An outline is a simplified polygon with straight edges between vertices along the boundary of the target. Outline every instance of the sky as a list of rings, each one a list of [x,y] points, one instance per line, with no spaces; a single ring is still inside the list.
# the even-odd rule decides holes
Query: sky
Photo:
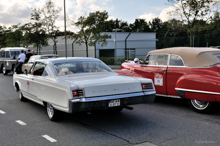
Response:
[[[77,31],[77,28],[70,24],[77,20],[81,16],[88,16],[89,12],[102,11],[107,11],[109,15],[109,19],[115,19],[117,18],[121,20],[126,21],[129,23],[133,23],[136,18],[144,18],[147,22],[157,17],[159,17],[162,21],[166,21],[172,18],[166,12],[174,8],[165,0],[66,0],[66,13],[68,21],[67,22],[67,30],[73,31]],[[31,21],[30,19],[32,10],[31,8],[37,7],[41,7],[49,0],[0,0],[0,25],[8,27],[19,23],[22,25]],[[64,29],[64,0],[51,0],[57,6],[62,8],[62,11],[60,12],[60,16],[57,20],[56,24],[62,32]]]

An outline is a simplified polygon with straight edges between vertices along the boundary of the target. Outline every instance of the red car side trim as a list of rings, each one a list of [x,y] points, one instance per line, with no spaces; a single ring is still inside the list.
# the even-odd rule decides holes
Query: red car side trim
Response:
[[[211,92],[198,90],[185,89],[181,88],[175,88],[175,90],[178,90],[192,92],[200,93],[211,94],[220,95],[220,93],[216,92]]]
[[[175,98],[182,98],[179,96],[168,95],[160,94],[155,94],[158,96],[168,97]]]

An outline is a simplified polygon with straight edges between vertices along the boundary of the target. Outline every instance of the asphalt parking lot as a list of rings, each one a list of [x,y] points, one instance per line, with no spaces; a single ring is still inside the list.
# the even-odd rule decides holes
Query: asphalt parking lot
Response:
[[[127,146],[134,145],[153,145],[172,146],[177,145],[181,146],[192,145],[211,145],[216,146],[220,145],[220,140],[219,136],[220,130],[220,112],[219,105],[214,113],[208,115],[196,113],[189,108],[187,101],[183,100],[161,97],[156,97],[154,104],[145,104],[135,105],[133,110],[128,110],[124,109],[121,113],[113,114],[104,110],[76,113],[71,115],[67,114],[64,114],[63,119],[57,122],[50,122],[47,116],[45,108],[31,101],[20,102],[17,94],[14,90],[12,84],[12,75],[5,76],[0,73],[0,132],[0,145],[21,145],[25,146],[36,145],[81,145],[88,145],[95,146],[110,145],[119,146],[123,145]]]

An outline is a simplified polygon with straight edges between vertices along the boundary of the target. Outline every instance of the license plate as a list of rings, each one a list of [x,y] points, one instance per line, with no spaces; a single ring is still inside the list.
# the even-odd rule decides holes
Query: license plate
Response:
[[[116,99],[118,100],[110,100],[109,103],[109,107],[120,106],[120,99]]]

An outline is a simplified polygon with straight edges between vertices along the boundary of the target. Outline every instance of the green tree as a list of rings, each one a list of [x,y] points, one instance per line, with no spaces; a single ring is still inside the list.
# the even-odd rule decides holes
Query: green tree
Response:
[[[23,25],[20,27],[21,32],[22,30],[23,36],[23,41],[22,39],[23,46],[27,48],[32,42],[31,38],[32,32],[33,27],[32,29],[32,23],[27,23]]]
[[[218,4],[219,2],[212,0],[168,0],[168,2],[169,2],[175,6],[175,9],[176,10],[168,12],[172,15],[177,15],[178,13],[181,18],[182,23],[187,26],[186,31],[188,32],[190,39],[190,46],[193,46],[193,38],[195,30],[195,26],[196,20],[203,19],[207,21],[210,20],[212,14],[216,12],[212,10],[211,7],[217,6],[217,2]]]
[[[0,48],[7,46],[6,45],[6,41],[5,43],[6,39],[6,29],[8,29],[4,26],[0,26]]]
[[[42,30],[42,23],[38,23],[36,21],[33,25],[32,23],[32,33],[29,34],[30,39],[32,44],[34,45],[32,46],[37,48],[37,54],[40,54],[40,50],[42,47],[43,46],[48,46],[48,41],[46,32],[43,28]]]
[[[59,28],[55,25],[56,21],[59,16],[60,11],[61,13],[62,8],[60,7],[56,7],[54,3],[50,0],[41,8],[40,7],[40,11],[38,12],[40,15],[41,16],[40,19],[42,23],[43,27],[45,27],[45,29],[48,35],[48,38],[51,38],[54,43],[54,47],[53,45],[54,50],[54,54],[57,54],[57,47],[56,45],[57,41],[57,37],[59,33]]]
[[[11,47],[19,47],[21,46],[23,37],[22,32],[19,27],[19,23],[18,25],[14,25],[10,27],[6,30],[6,41],[5,39],[6,46]]]
[[[105,11],[103,12],[97,11],[95,12],[89,13],[89,16],[86,17],[82,16],[79,19],[78,17],[78,21],[73,23],[74,25],[78,27],[79,31],[71,37],[76,38],[78,38],[77,39],[76,43],[80,45],[83,44],[87,45],[86,46],[86,55],[88,58],[88,46],[92,46],[94,45],[94,41],[99,37],[99,42],[102,42],[102,45],[106,44],[107,42],[105,38],[105,36],[100,36],[100,33],[106,30],[108,22],[107,21],[108,17],[108,13]]]
[[[28,34],[28,35],[30,38],[30,42],[33,43],[33,47],[36,47],[37,49],[37,54],[40,54],[40,50],[42,46],[48,46],[48,37],[44,28],[43,29],[43,24],[40,22],[39,22],[41,18],[40,15],[39,10],[38,12],[39,8],[34,8],[33,11],[33,13],[31,13],[31,20],[32,20],[36,21],[32,24],[31,23],[30,29],[31,27],[31,33]]]
[[[135,19],[134,23],[130,25],[132,31],[135,32],[150,32],[151,30],[149,24],[143,19],[138,19],[140,18],[136,19]]]

